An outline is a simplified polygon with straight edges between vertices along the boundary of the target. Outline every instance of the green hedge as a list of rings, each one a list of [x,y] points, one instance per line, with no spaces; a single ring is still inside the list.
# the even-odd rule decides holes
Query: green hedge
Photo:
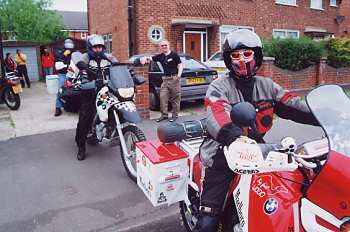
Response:
[[[325,42],[325,48],[327,49],[328,57],[327,55],[327,60],[328,64],[332,66],[337,68],[342,67],[350,67],[350,39],[348,38],[338,38],[336,39],[331,39]]]
[[[322,55],[324,51],[322,44],[314,41],[308,38],[293,39],[290,38],[286,39],[274,39],[271,41],[264,41],[264,55],[267,56],[275,57],[275,65],[280,68],[289,70],[296,71],[309,67],[309,66],[319,62]]]

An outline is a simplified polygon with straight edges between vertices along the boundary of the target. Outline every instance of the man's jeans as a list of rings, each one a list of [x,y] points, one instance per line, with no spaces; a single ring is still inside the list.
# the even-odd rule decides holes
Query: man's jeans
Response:
[[[64,86],[64,82],[66,79],[66,75],[64,74],[58,74],[58,89],[59,89]],[[56,98],[56,108],[60,108],[64,105],[63,104],[59,97],[59,93],[57,93]]]

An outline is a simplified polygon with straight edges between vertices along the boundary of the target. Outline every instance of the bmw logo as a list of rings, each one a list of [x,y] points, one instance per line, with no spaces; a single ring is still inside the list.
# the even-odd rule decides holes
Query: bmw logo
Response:
[[[266,214],[271,215],[278,209],[278,203],[276,199],[272,198],[271,198],[267,200],[264,205],[264,210]]]

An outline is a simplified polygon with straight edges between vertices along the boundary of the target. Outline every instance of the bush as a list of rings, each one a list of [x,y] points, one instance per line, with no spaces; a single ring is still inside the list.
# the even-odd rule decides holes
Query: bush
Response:
[[[319,62],[323,52],[323,48],[321,43],[316,42],[308,38],[293,39],[289,38],[287,39],[275,39],[269,42],[265,42],[264,47],[264,56],[270,56],[275,57],[275,65],[280,68],[289,70],[296,71],[306,68],[314,64]]]
[[[325,45],[328,54],[327,58],[328,60],[328,64],[332,66],[337,68],[342,67],[350,67],[350,39],[348,38],[339,38],[335,39],[331,39],[326,42]]]

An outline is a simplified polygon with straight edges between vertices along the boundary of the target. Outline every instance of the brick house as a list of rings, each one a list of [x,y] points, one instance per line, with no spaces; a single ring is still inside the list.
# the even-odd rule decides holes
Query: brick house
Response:
[[[69,37],[80,40],[81,39],[86,40],[88,33],[87,12],[83,12],[65,11],[57,11],[58,14],[62,16],[63,26],[64,24],[64,30],[62,31],[67,31]]]
[[[332,36],[342,36],[350,33],[350,1],[342,0],[235,0],[231,1],[223,0],[209,0],[205,1],[195,0],[130,0],[126,1],[118,0],[88,0],[88,16],[89,32],[103,34],[109,50],[121,60],[126,60],[130,55],[149,52],[157,51],[157,43],[164,38],[169,40],[174,51],[185,52],[203,61],[220,48],[225,35],[230,31],[236,28],[247,28],[253,30],[264,38],[281,37],[298,37],[306,35],[315,38],[322,38]]]

